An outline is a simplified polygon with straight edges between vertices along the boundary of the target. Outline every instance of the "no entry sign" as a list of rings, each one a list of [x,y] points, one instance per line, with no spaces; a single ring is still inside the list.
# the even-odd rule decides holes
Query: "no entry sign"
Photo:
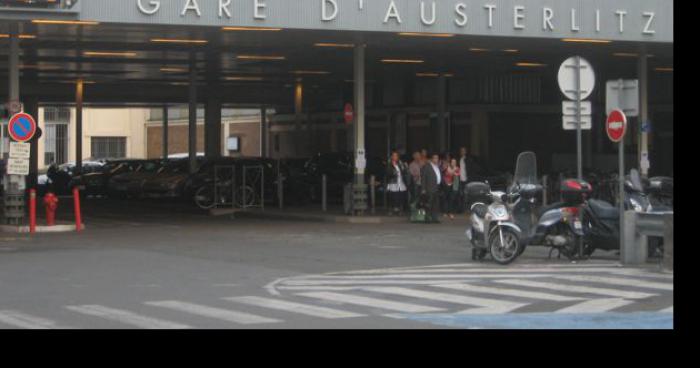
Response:
[[[37,130],[37,126],[36,122],[32,116],[28,114],[24,113],[18,113],[11,117],[9,121],[8,127],[8,131],[10,138],[17,142],[27,142],[31,140],[35,135]]]
[[[353,122],[354,118],[354,112],[352,104],[348,103],[345,105],[344,112],[344,117],[346,124],[350,124]]]
[[[606,123],[606,132],[610,140],[617,143],[621,141],[624,137],[627,129],[627,118],[624,112],[618,109],[611,111],[608,117]]]

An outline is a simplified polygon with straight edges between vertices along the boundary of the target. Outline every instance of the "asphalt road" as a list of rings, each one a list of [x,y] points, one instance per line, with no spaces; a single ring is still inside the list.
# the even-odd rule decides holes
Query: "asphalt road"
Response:
[[[562,259],[547,259],[547,249],[529,248],[515,264],[503,268],[488,261],[472,263],[464,237],[465,220],[447,221],[439,225],[392,224],[375,225],[272,221],[208,217],[190,208],[172,205],[157,208],[153,203],[88,201],[84,211],[87,230],[80,234],[41,234],[32,237],[0,233],[0,328],[202,328],[209,329],[254,328],[673,328],[673,275],[659,272],[655,265],[639,268],[620,268],[613,253],[596,254],[591,260],[574,264]]]

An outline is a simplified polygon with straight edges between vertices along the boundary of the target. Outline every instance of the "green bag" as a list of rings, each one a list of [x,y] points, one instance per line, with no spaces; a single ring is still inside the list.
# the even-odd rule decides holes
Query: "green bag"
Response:
[[[424,223],[426,222],[427,214],[425,209],[417,207],[416,203],[412,203],[410,206],[411,214],[410,218],[410,222],[415,223]]]

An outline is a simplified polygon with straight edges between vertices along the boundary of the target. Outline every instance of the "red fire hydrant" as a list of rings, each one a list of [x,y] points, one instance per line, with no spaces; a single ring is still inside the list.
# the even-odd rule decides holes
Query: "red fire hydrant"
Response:
[[[48,192],[44,197],[44,203],[46,211],[47,226],[54,226],[55,222],[55,213],[57,209],[58,205],[58,198],[54,193]]]

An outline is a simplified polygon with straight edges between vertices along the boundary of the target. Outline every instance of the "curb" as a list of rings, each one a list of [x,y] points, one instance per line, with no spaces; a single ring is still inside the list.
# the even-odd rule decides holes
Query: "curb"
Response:
[[[65,225],[43,226],[36,226],[36,233],[62,233],[75,232],[76,228],[74,224],[69,225]],[[29,226],[20,226],[4,225],[0,225],[0,232],[7,233],[26,234],[30,234]],[[86,227],[85,224],[81,224],[81,231],[84,231]]]

